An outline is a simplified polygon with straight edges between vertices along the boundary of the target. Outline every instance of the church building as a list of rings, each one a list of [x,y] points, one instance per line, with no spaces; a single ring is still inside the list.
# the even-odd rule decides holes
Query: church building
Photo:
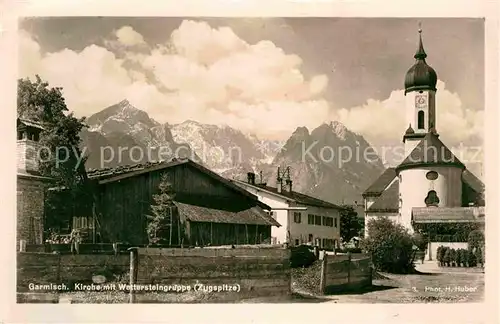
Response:
[[[423,45],[421,31],[419,29],[419,43],[415,56],[415,63],[408,71],[405,78],[406,116],[407,128],[403,135],[405,158],[398,166],[389,168],[363,193],[365,213],[365,237],[369,235],[366,225],[371,219],[384,216],[402,225],[412,234],[417,227],[429,224],[475,224],[480,228],[484,228],[484,184],[466,168],[439,138],[436,121],[436,96],[437,72],[426,63],[427,55]],[[435,233],[431,240],[448,243],[459,242],[466,242],[466,238],[457,238],[455,233]],[[429,249],[427,258],[432,258],[433,251]]]

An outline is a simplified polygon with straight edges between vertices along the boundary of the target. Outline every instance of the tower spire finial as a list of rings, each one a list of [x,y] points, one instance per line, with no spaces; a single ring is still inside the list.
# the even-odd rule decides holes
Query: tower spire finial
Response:
[[[419,35],[419,43],[417,51],[415,55],[414,56],[415,59],[420,60],[425,60],[425,59],[427,56],[424,49],[422,39],[422,33],[421,22],[419,22],[419,27],[418,31]]]

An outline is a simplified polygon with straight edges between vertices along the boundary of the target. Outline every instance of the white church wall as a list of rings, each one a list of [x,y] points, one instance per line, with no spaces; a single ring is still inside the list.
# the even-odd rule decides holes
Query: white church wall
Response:
[[[411,210],[415,207],[426,207],[425,199],[429,191],[434,190],[439,198],[439,207],[460,207],[462,198],[462,181],[461,179],[462,169],[456,167],[442,166],[422,167],[400,171],[401,179],[399,186],[402,201],[401,208],[401,220],[404,226],[412,232],[411,219]],[[436,180],[429,180],[426,176],[429,171],[433,171],[437,172],[438,176]]]

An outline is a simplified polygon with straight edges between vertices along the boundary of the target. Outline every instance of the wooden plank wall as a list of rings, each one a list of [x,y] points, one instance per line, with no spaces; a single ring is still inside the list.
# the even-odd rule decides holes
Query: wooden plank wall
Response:
[[[40,285],[49,284],[65,284],[69,290],[73,290],[75,283],[91,283],[93,275],[97,274],[108,273],[108,280],[117,280],[115,276],[124,275],[129,269],[130,260],[129,254],[111,255],[66,255],[47,253],[27,253],[19,252],[17,255],[17,292],[24,292],[30,291],[29,283]],[[38,293],[44,290],[37,290]]]
[[[170,285],[174,284],[194,287],[195,284],[202,284],[206,286],[219,285],[238,285],[239,290],[233,298],[238,299],[250,298],[262,296],[282,296],[291,294],[291,278],[289,264],[289,250],[281,248],[267,249],[244,248],[226,249],[163,249],[139,248],[138,253],[138,269],[137,284],[159,284]]]
[[[362,289],[371,286],[372,282],[372,273],[371,256],[367,254],[331,255],[325,254],[322,261],[320,292],[325,293],[341,290],[351,290]]]
[[[99,218],[102,228],[102,234],[106,242],[121,242],[139,245],[148,243],[146,231],[147,220],[145,216],[151,213],[150,207],[153,202],[153,194],[157,193],[162,174],[166,173],[176,195],[175,200],[182,202],[196,204],[208,204],[219,209],[237,211],[255,206],[256,202],[240,193],[233,190],[191,166],[182,164],[165,170],[158,170],[117,181],[103,184],[99,186],[99,197],[98,210],[102,214]]]

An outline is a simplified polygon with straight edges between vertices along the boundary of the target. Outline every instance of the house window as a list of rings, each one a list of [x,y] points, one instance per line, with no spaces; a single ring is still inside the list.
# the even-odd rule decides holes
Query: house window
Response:
[[[322,216],[315,215],[315,225],[321,225],[322,218],[320,217]]]
[[[313,242],[313,234],[309,234],[308,237],[308,242]]]
[[[337,222],[337,218],[334,218],[334,225],[336,229],[338,226]]]
[[[294,222],[297,223],[301,223],[301,213],[299,212],[294,212]]]
[[[418,114],[418,129],[423,129],[425,128],[424,123],[424,118],[425,114],[424,111],[419,111]]]
[[[308,224],[314,224],[314,215],[310,214],[308,214]]]

